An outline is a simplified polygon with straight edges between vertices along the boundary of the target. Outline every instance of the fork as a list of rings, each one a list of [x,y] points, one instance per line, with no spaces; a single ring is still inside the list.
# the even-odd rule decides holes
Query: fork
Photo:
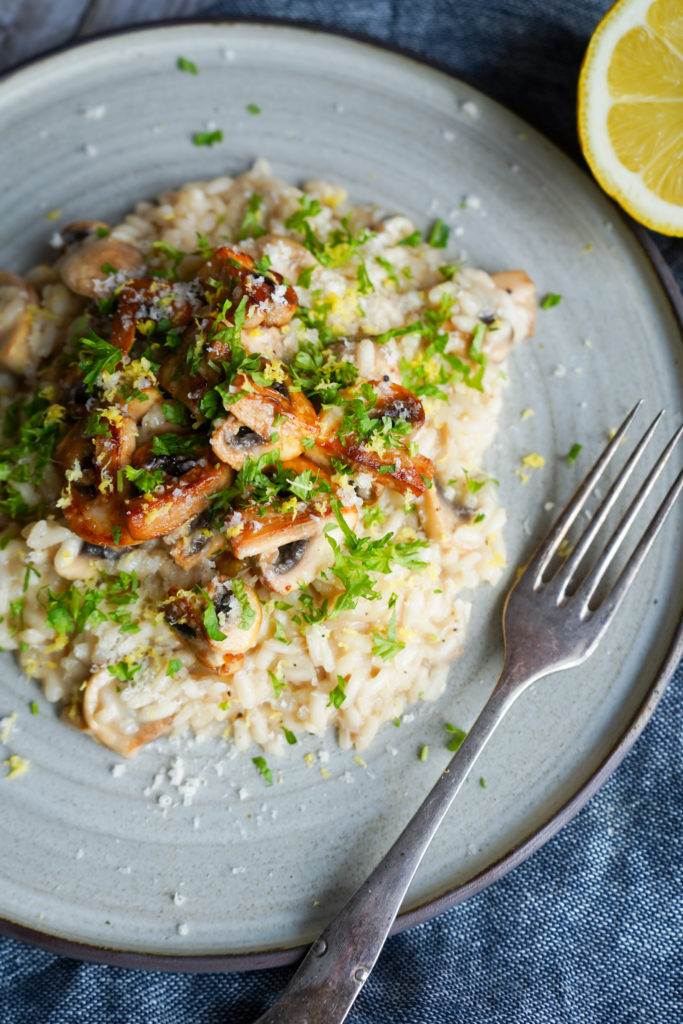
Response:
[[[642,402],[632,409],[552,527],[508,594],[503,611],[504,659],[501,674],[487,702],[447,767],[387,854],[312,946],[281,996],[254,1024],[341,1024],[366,981],[378,957],[414,875],[436,831],[486,743],[510,707],[525,689],[540,677],[583,663],[593,652],[612,621],[683,486],[683,469],[678,475],[610,591],[600,600],[599,587],[607,570],[683,432],[683,425],[672,437],[626,511],[594,565],[582,577],[577,571],[601,526],[623,490],[662,417],[661,411],[649,426],[585,528],[575,547],[563,554],[568,533],[620,445]]]

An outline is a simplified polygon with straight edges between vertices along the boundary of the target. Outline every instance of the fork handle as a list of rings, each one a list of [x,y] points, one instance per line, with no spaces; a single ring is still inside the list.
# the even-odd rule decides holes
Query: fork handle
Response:
[[[495,687],[473,726],[434,786],[386,855],[312,946],[281,996],[254,1024],[341,1024],[374,966],[416,871],[432,839],[455,797],[491,735],[523,687],[517,671],[506,663]]]

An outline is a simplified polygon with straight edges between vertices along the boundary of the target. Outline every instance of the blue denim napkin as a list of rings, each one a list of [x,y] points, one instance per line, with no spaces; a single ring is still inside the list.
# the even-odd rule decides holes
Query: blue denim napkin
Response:
[[[350,1015],[355,1024],[675,1024],[683,1021],[683,833],[680,804],[683,787],[683,669],[681,665],[637,746],[587,807],[550,842],[514,872],[463,905],[390,941]],[[413,50],[442,63],[521,114],[573,156],[578,156],[574,111],[577,72],[590,33],[610,4],[601,0],[459,0],[392,0],[352,0],[340,5],[318,0],[244,0],[214,4],[206,14],[300,19],[367,35]],[[248,1024],[276,997],[291,974],[290,967],[258,973],[198,976],[154,974],[77,963],[0,938],[0,1024]],[[654,235],[679,282],[683,286],[683,245]]]

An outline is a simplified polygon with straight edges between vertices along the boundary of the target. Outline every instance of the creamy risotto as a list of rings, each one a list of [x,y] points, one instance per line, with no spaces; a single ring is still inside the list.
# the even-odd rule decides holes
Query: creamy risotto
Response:
[[[22,277],[0,270],[0,355],[4,426],[0,459],[0,505],[4,518],[0,555],[0,642],[63,708],[63,720],[125,756],[160,735],[185,731],[220,733],[240,750],[254,743],[279,755],[301,735],[335,728],[341,745],[361,748],[414,701],[436,699],[445,686],[448,663],[462,651],[470,607],[460,592],[498,579],[504,562],[497,485],[479,467],[495,432],[504,383],[501,365],[511,345],[532,333],[535,303],[533,285],[521,270],[490,274],[447,261],[448,228],[439,220],[423,234],[408,218],[350,204],[344,189],[316,180],[297,188],[275,179],[263,160],[244,175],[185,185],[139,206],[116,227],[87,220],[62,229],[55,265],[39,265]]]

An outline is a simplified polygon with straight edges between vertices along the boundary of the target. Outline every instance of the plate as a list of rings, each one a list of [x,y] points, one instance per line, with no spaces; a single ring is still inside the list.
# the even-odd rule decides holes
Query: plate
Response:
[[[58,723],[56,713],[8,659],[3,662],[0,713],[20,712],[15,732],[2,749],[30,759],[30,772],[13,782],[0,781],[4,824],[0,834],[0,915],[7,933],[67,954],[137,966],[193,970],[272,965],[288,960],[321,929],[389,846],[447,762],[445,721],[467,730],[486,698],[501,664],[500,610],[507,585],[560,504],[564,503],[608,434],[640,396],[649,415],[665,405],[671,424],[681,413],[680,333],[664,288],[642,246],[593,183],[549,143],[512,114],[446,74],[394,52],[313,30],[270,25],[213,22],[166,26],[98,39],[35,62],[5,78],[0,88],[0,174],[3,215],[0,265],[20,270],[47,256],[46,240],[60,226],[89,216],[114,222],[137,200],[189,180],[243,171],[258,154],[269,157],[277,174],[295,183],[313,177],[341,182],[356,202],[378,202],[388,211],[404,211],[423,226],[439,215],[453,224],[452,240],[474,264],[493,270],[523,266],[543,293],[562,293],[561,304],[539,314],[536,337],[513,353],[500,439],[488,455],[487,469],[498,477],[508,514],[508,575],[499,589],[477,591],[466,655],[454,665],[449,689],[437,703],[414,708],[398,729],[387,725],[362,759],[336,748],[334,738],[297,745],[277,767],[271,789],[255,771],[249,755],[234,756],[219,742],[164,741],[127,763]],[[425,858],[407,897],[399,927],[424,919],[487,884],[541,843],[583,803],[633,742],[655,704],[675,659],[681,607],[682,543],[675,521],[669,523],[616,624],[586,667],[536,685],[521,698],[490,743]],[[209,149],[192,146],[192,133],[220,126],[226,141]],[[520,478],[521,457],[533,451],[545,456],[546,465]],[[198,64],[197,76],[176,70],[179,54]],[[564,457],[575,442],[584,449],[573,467]],[[431,754],[425,763],[416,754],[427,744]],[[32,699],[41,704],[38,716],[28,714]]]

